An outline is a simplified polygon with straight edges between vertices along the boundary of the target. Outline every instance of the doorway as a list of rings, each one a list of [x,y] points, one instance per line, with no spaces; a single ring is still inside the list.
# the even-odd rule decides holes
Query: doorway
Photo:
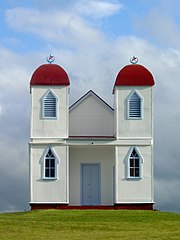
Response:
[[[81,201],[82,205],[99,205],[100,203],[100,168],[99,164],[82,164],[81,167]]]

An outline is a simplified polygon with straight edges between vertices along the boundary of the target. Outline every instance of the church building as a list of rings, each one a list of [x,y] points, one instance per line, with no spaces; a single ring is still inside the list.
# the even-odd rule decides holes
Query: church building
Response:
[[[112,79],[112,85],[114,102],[114,107],[109,106],[101,97],[91,90],[86,93],[72,105],[69,107],[70,81],[68,75],[62,67],[54,63],[44,64],[38,67],[32,75],[30,82],[31,104],[31,121],[30,130],[29,153],[30,185],[30,203],[31,209],[93,209],[153,209],[154,197],[153,154],[153,87],[155,83],[152,75],[148,69],[143,66],[132,61],[132,63],[123,67],[117,74],[116,78]]]

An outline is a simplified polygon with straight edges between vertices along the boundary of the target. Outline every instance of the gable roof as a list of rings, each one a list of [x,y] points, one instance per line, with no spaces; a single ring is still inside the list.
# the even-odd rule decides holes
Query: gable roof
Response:
[[[89,91],[80,98],[74,103],[69,107],[69,111],[71,111],[83,101],[89,97],[89,96],[93,96],[94,97],[99,101],[107,108],[109,109],[107,110],[114,111],[114,109],[100,97],[93,91],[91,90]]]
[[[69,136],[74,137],[80,137],[84,139],[84,137],[89,138],[94,137],[92,138],[96,138],[95,136],[102,139],[107,138],[107,136],[113,137],[114,133],[114,111],[112,107],[111,107],[95,93],[91,90],[90,90],[77,101],[69,108]]]

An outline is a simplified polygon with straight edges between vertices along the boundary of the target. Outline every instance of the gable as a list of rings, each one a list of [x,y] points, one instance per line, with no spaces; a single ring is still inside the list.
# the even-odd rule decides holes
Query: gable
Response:
[[[114,134],[114,110],[96,94],[92,91],[90,91],[87,93],[74,104],[70,107],[69,114],[69,136],[113,136]]]

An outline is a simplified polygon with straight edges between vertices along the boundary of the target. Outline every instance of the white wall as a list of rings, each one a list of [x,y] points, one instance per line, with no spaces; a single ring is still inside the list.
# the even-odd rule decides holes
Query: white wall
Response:
[[[152,146],[137,146],[144,159],[143,168],[143,178],[139,180],[131,180],[126,178],[125,160],[131,145],[117,146],[115,152],[115,146],[71,146],[67,147],[57,143],[52,145],[53,149],[59,157],[58,172],[58,180],[42,180],[41,163],[40,161],[48,145],[44,144],[40,145],[37,139],[32,141],[38,145],[32,144],[30,148],[30,168],[31,202],[52,202],[66,203],[70,200],[70,205],[81,205],[81,163],[99,163],[101,174],[101,205],[111,205],[114,203],[113,194],[113,168],[116,164],[116,202],[153,202],[152,163]],[[50,87],[59,99],[59,115],[57,120],[46,120],[41,118],[41,98],[48,90],[47,86],[32,87],[32,105],[31,128],[31,138],[47,138],[43,140],[51,143],[53,138],[68,138],[68,126],[70,129],[70,136],[113,136],[114,132],[114,116],[113,111],[100,101],[91,95],[86,98],[72,110],[68,117],[68,87]],[[143,98],[144,102],[143,111],[143,120],[128,120],[126,110],[127,102],[127,98],[133,89],[133,87],[116,87],[115,98],[116,102],[115,107],[115,123],[117,127],[117,138],[129,138],[133,143],[133,138],[152,137],[152,87],[135,87]],[[69,158],[69,167],[68,164],[68,156]],[[69,200],[68,194],[71,195]],[[68,122],[69,118],[70,124]]]
[[[45,137],[60,138],[60,137],[64,138],[68,137],[68,87],[60,86],[49,86],[32,86],[31,91],[32,106],[31,115],[31,128],[30,137],[33,138],[39,137],[43,138]],[[57,119],[42,119],[42,104],[41,100],[44,95],[48,90],[49,89],[51,89],[55,94],[58,98],[58,115]]]
[[[56,154],[59,158],[58,171],[57,176],[58,174],[58,179],[56,180],[43,180],[42,177],[42,163],[41,163],[44,152],[47,148],[49,146],[45,145],[39,145],[37,146],[33,146],[31,147],[30,156],[31,161],[30,162],[30,171],[31,169],[30,176],[31,196],[30,202],[49,202],[53,203],[60,202],[64,203],[68,202],[68,159],[68,147],[64,146],[51,146]]]
[[[70,146],[70,151],[69,155],[70,163],[69,161],[70,169],[70,205],[80,205],[81,201],[80,197],[81,193],[81,164],[84,163],[99,163],[100,165],[100,173],[101,179],[100,183],[101,193],[101,205],[111,205],[114,203],[113,200],[113,167],[115,163],[114,156],[114,148],[113,146],[109,147],[99,146]]]
[[[100,100],[98,100],[95,96],[91,95],[86,98],[71,111],[70,110],[69,117],[69,135],[72,136],[113,136],[114,132],[114,128],[113,111]]]
[[[117,146],[116,149],[116,198],[116,202],[123,202],[127,203],[130,202],[134,203],[147,202],[153,202],[153,185],[152,178],[153,174],[152,169],[152,146],[136,146],[141,154],[143,158],[144,161],[142,165],[142,179],[127,179],[127,156],[131,147],[132,146]]]
[[[129,137],[127,138],[140,137],[152,137],[152,87],[144,86],[146,87],[140,86],[133,87],[129,86],[123,86],[119,87],[116,87],[114,99],[115,109],[116,113],[115,114],[115,118],[116,134],[117,138],[124,138]],[[127,99],[131,92],[136,89],[143,99],[143,115],[142,120],[131,120],[127,118]]]

